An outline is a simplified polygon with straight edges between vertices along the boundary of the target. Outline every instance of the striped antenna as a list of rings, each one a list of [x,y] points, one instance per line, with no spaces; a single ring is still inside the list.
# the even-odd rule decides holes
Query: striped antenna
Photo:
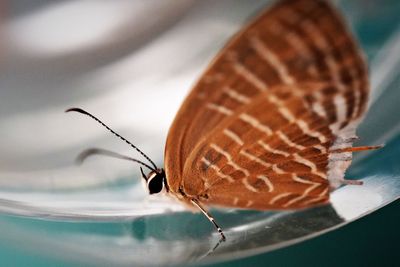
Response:
[[[95,155],[99,155],[111,157],[126,160],[135,162],[153,171],[157,170],[152,168],[152,167],[145,163],[139,160],[111,151],[105,149],[97,148],[91,148],[85,150],[79,154],[76,160],[77,164],[81,164],[89,157]]]
[[[154,168],[149,168],[156,171],[157,167],[155,163],[143,152],[136,146],[134,145],[126,139],[117,133],[96,117],[88,112],[82,109],[78,108],[71,108],[69,109],[68,109],[64,112],[77,112],[86,115],[90,117],[96,121],[112,133],[119,138],[124,141],[133,148],[137,151],[143,156],[151,163]]]

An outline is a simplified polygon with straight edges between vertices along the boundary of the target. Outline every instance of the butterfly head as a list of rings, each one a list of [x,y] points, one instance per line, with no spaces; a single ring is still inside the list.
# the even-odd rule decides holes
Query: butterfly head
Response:
[[[80,108],[71,108],[66,110],[66,112],[77,112],[88,116],[100,124],[112,133],[123,141],[128,144],[143,156],[143,157],[149,161],[147,163],[137,159],[127,156],[116,153],[105,149],[97,148],[93,148],[85,150],[78,156],[77,161],[78,163],[82,163],[87,157],[94,155],[103,155],[120,159],[127,160],[134,162],[138,164],[151,170],[149,174],[145,175],[142,168],[140,168],[143,180],[150,194],[154,194],[159,193],[165,189],[166,193],[169,191],[165,173],[162,168],[158,168],[154,162],[143,152],[135,145],[117,133],[96,117],[88,112]]]
[[[167,189],[166,178],[165,173],[163,169],[157,169],[153,170],[147,175],[145,175],[142,168],[140,168],[141,170],[142,177],[146,184],[149,194],[156,194],[161,192],[165,189]]]

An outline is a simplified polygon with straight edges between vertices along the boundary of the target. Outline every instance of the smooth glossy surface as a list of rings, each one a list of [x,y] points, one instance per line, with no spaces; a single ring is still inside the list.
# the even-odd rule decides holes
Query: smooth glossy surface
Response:
[[[123,38],[118,40],[129,45],[125,53],[110,53],[100,60],[88,54],[92,61],[80,60],[79,52],[68,62],[54,55],[55,48],[46,57],[36,53],[34,57],[18,52],[19,45],[11,49],[2,65],[0,108],[0,129],[3,134],[0,144],[2,155],[0,179],[0,210],[5,214],[29,216],[37,219],[4,216],[0,217],[1,244],[17,244],[27,250],[47,256],[51,250],[53,256],[69,262],[95,266],[101,264],[118,266],[161,265],[202,261],[209,262],[248,256],[292,244],[336,228],[367,214],[400,197],[400,169],[397,162],[400,147],[398,114],[400,53],[395,53],[400,32],[400,26],[392,22],[381,26],[382,30],[368,32],[366,27],[382,12],[391,18],[386,6],[377,1],[342,3],[348,15],[360,36],[371,62],[372,83],[374,88],[370,111],[359,131],[361,145],[387,143],[383,149],[359,155],[349,171],[349,177],[362,178],[366,183],[362,186],[345,186],[332,194],[332,206],[294,212],[214,211],[215,217],[226,233],[228,240],[211,253],[219,238],[209,223],[202,215],[183,212],[183,207],[171,200],[148,197],[138,181],[139,173],[136,166],[110,159],[94,158],[82,167],[73,166],[73,159],[82,148],[97,146],[130,152],[127,148],[86,118],[62,113],[69,106],[82,106],[96,114],[137,144],[160,162],[167,129],[184,96],[203,68],[229,36],[237,30],[246,18],[251,16],[266,1],[252,1],[246,5],[227,1],[194,3],[190,1],[182,1],[171,7],[176,13],[165,12],[165,22],[156,27],[149,21],[148,35],[140,37],[142,45],[136,46]],[[159,2],[151,2],[149,8],[162,8]],[[14,14],[16,19],[34,10]],[[63,51],[71,57],[72,50]],[[89,42],[79,50],[84,52]],[[368,7],[361,10],[360,5]],[[223,12],[229,6],[229,12]]]

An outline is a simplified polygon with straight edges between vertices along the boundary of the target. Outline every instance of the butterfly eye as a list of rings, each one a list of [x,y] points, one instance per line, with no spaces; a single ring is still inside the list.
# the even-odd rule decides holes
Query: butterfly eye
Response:
[[[163,190],[164,184],[164,177],[162,173],[154,173],[154,175],[150,175],[150,176],[147,181],[147,187],[149,191],[150,194],[154,194],[159,193]]]

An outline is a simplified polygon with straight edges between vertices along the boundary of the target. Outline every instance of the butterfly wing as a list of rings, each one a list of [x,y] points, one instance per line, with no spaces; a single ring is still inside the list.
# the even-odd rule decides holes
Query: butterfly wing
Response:
[[[271,209],[296,208],[309,204],[319,204],[328,201],[328,193],[332,178],[329,174],[329,151],[333,144],[335,138],[334,129],[331,124],[312,109],[315,100],[314,95],[319,94],[328,99],[332,84],[328,83],[308,83],[300,85],[278,86],[254,98],[250,104],[243,107],[214,129],[202,142],[197,145],[186,161],[183,174],[184,178],[182,184],[184,192],[189,196],[199,198],[202,202],[217,205],[257,209]],[[326,105],[323,110],[337,107]]]
[[[351,146],[351,138],[354,134],[354,129],[365,109],[368,96],[368,84],[366,67],[356,45],[337,12],[329,3],[321,0],[288,0],[279,2],[234,37],[222,51],[204,74],[183,104],[170,130],[166,144],[165,163],[167,179],[172,191],[177,193],[180,187],[191,196],[208,196],[210,204],[233,205],[232,192],[240,194],[247,183],[241,178],[237,177],[241,182],[226,184],[219,174],[226,175],[235,174],[232,165],[223,154],[214,155],[216,147],[209,147],[213,143],[231,155],[242,157],[245,152],[259,149],[255,143],[261,142],[270,146],[273,141],[279,146],[283,145],[282,133],[292,136],[293,120],[287,125],[276,119],[282,105],[286,105],[286,100],[275,102],[269,98],[280,98],[280,92],[289,92],[288,101],[297,102],[304,107],[302,115],[306,124],[298,127],[308,127],[308,133],[296,131],[297,138],[306,142],[296,155],[315,151],[313,146],[318,145],[327,149],[338,146]],[[318,189],[310,190],[311,184],[303,181],[303,186],[314,193],[322,194],[321,201],[326,201],[327,185],[328,173],[337,167],[338,177],[342,176],[349,162],[331,163],[328,158],[332,155],[325,151],[325,156],[317,156],[319,172],[325,174],[325,180],[317,179],[311,183],[322,182]],[[314,143],[315,139],[308,139],[312,124],[324,134],[326,142]],[[247,169],[251,174],[256,163],[230,158],[246,166],[235,166]],[[287,167],[295,164],[291,149],[286,149],[290,156],[285,160]],[[233,145],[219,144],[220,140],[230,140],[239,146],[235,150]],[[279,168],[274,167],[268,172],[263,168],[264,174],[274,174]],[[223,196],[224,189],[231,197],[228,202]],[[251,111],[255,112],[244,122],[246,113]],[[261,125],[262,131],[254,125],[261,121],[265,122]],[[300,103],[301,99],[307,99],[307,105]],[[231,129],[235,123],[238,128],[236,132]],[[262,157],[259,150],[254,156]],[[218,158],[208,158],[211,154]],[[245,123],[252,127],[246,128]]]

